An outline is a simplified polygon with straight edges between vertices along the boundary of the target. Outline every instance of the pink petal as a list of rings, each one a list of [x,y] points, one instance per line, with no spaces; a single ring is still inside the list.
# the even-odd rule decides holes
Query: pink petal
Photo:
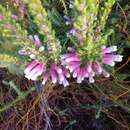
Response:
[[[83,67],[82,70],[82,79],[83,81],[86,76],[86,67]]]
[[[104,59],[106,58],[102,59],[102,63],[112,66],[116,65],[115,64],[115,62],[114,61],[110,59]]]
[[[85,65],[84,70],[84,77],[86,77],[87,78],[89,74],[88,73],[87,69],[87,65]]]
[[[74,55],[76,56],[66,58],[65,60],[67,63],[73,61],[80,61],[80,57],[78,55]]]
[[[77,65],[75,64],[80,65],[81,62],[79,61],[72,61],[66,64],[69,65]]]
[[[77,77],[80,70],[79,66],[78,68],[75,69],[73,73],[73,78],[76,78]]]
[[[71,73],[81,65],[77,64],[74,64],[76,65],[69,65],[68,68],[69,69]]]
[[[66,59],[66,58],[75,56],[77,54],[71,53],[67,54],[65,54],[61,56],[61,59]]]
[[[95,65],[94,63],[96,71],[100,74],[102,73],[102,68],[99,62],[95,62]]]
[[[114,61],[121,62],[123,57],[124,56],[118,55],[114,55],[110,54],[112,55],[108,54],[103,57],[108,58],[109,58],[113,60]]]
[[[62,67],[62,70],[65,76],[68,78],[70,77],[70,74],[68,70],[64,67]]]
[[[62,82],[63,82],[63,81],[65,78],[63,74],[59,74],[58,77],[59,81]]]
[[[89,83],[94,83],[95,81],[93,77],[91,76],[89,76]]]
[[[56,83],[57,81],[57,75],[54,70],[51,70],[50,75],[51,73],[51,78],[53,83]]]
[[[25,74],[27,74],[39,63],[35,60],[33,61],[28,65],[24,71]]]
[[[88,73],[92,72],[93,71],[92,66],[92,62],[91,62],[87,64],[87,69]]]
[[[28,75],[26,75],[26,77],[32,80],[36,80],[38,76],[39,76],[43,73],[44,69],[44,65],[42,64],[37,65],[35,68],[32,69]]]
[[[113,59],[112,55],[104,55],[102,59],[102,63],[110,65],[110,66],[114,66],[115,64],[115,63]]]
[[[62,69],[59,67],[54,63],[53,63],[51,67],[53,67],[51,68],[57,71],[57,73],[61,74],[62,73]]]
[[[84,78],[83,75],[83,69],[81,67],[77,76],[77,83],[81,83]]]
[[[110,47],[109,47],[102,49],[102,53],[104,54],[107,53],[111,53],[117,51],[117,46],[112,46]]]
[[[65,87],[69,86],[69,82],[65,79],[67,78],[64,78],[63,83],[64,87]]]
[[[107,71],[103,69],[102,73],[104,77],[108,78],[109,76],[110,78],[110,75]]]
[[[44,86],[47,80],[48,80],[50,76],[50,72],[46,72],[48,73],[44,74],[44,77],[42,83]]]

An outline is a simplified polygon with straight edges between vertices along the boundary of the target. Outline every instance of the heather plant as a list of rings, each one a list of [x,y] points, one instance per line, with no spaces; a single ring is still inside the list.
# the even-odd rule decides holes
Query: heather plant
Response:
[[[75,41],[75,47],[71,43],[64,48],[63,43],[57,38],[54,30],[48,16],[48,12],[43,5],[46,1],[34,0],[24,0],[23,3],[25,3],[27,7],[29,12],[33,18],[33,21],[37,27],[39,32],[35,34],[27,34],[27,31],[18,24],[17,20],[17,16],[9,14],[5,18],[9,19],[7,22],[10,21],[9,25],[5,22],[3,17],[1,14],[1,23],[3,22],[8,30],[6,33],[14,33],[13,24],[15,25],[16,31],[15,38],[13,38],[14,34],[10,37],[14,40],[11,45],[15,48],[15,52],[13,52],[14,57],[18,58],[25,57],[25,64],[28,60],[31,62],[24,71],[25,77],[32,80],[36,80],[40,77],[41,80],[43,76],[42,84],[45,84],[47,80],[51,78],[52,82],[62,84],[67,87],[70,83],[66,79],[70,77],[69,71],[73,74],[73,78],[77,78],[77,82],[80,83],[85,79],[89,79],[89,82],[92,83],[95,81],[93,77],[97,74],[101,74],[106,77],[109,77],[110,75],[104,67],[110,66],[114,66],[116,62],[122,61],[122,55],[112,54],[112,53],[117,51],[117,46],[108,46],[108,39],[110,35],[115,32],[110,28],[104,28],[108,17],[113,6],[116,1],[115,0],[99,1],[83,1],[79,0],[71,1],[70,2],[69,8],[76,12],[77,12],[77,16],[73,16],[72,15],[73,19],[68,17],[69,16],[64,16],[65,22],[67,26],[72,26],[72,27],[69,33],[69,37],[74,37],[78,40]],[[67,51],[64,50],[68,48],[69,54],[62,54]],[[2,36],[6,39],[3,35],[4,35],[4,31],[2,31]],[[22,48],[19,51],[16,48]],[[10,19],[8,17],[13,18]]]
[[[95,70],[97,74],[102,74],[106,77],[109,77],[110,75],[106,70],[102,68],[102,64],[106,64],[111,66],[115,66],[115,61],[119,62],[123,60],[121,55],[113,55],[107,54],[117,51],[117,47],[115,46],[105,48],[105,46],[103,46],[107,44],[108,36],[114,31],[111,29],[104,31],[104,27],[109,14],[113,5],[114,5],[115,1],[111,1],[101,2],[97,1],[97,3],[91,1],[85,2],[87,1],[74,1],[72,6],[75,6],[79,12],[79,16],[77,18],[74,23],[74,29],[73,27],[71,31],[70,29],[70,33],[78,39],[77,50],[75,51],[77,51],[79,55],[73,54],[65,55],[61,56],[61,60],[62,64],[66,68],[70,70],[71,74],[73,71],[73,78],[77,77],[77,83],[81,83],[84,78],[89,78],[89,82],[92,83],[94,82]],[[53,76],[50,77],[58,77],[53,79],[53,83],[56,83],[59,77],[55,75],[59,75],[53,73]],[[70,25],[73,20],[68,19],[70,18],[65,17],[67,21],[66,22],[67,25]],[[48,79],[49,75],[48,73],[43,81],[43,83]],[[35,7],[35,9],[37,8],[32,5],[34,4],[28,4],[32,7],[32,11]],[[102,14],[99,10],[100,7],[103,13]],[[66,77],[69,77],[68,71],[67,73]],[[44,24],[48,22],[43,20]],[[59,83],[63,81],[62,80],[61,78]],[[72,48],[71,48],[71,50],[76,50]],[[85,66],[83,67],[80,69],[81,66]],[[92,69],[93,65],[95,67]],[[34,15],[36,14],[33,11]],[[103,5],[103,7],[100,6]],[[56,54],[57,53],[53,54],[56,55]],[[85,60],[86,64],[84,62]],[[66,69],[65,71],[63,72],[67,71]]]
[[[40,33],[44,36],[42,42],[36,34],[34,37],[34,43],[37,47],[38,49],[35,54],[31,54],[30,52],[30,58],[34,59],[34,63],[33,61],[25,70],[25,76],[29,79],[36,80],[38,76],[42,75],[43,73],[43,82],[41,83],[45,84],[47,80],[51,77],[53,83],[60,82],[58,83],[65,85],[63,86],[68,86],[69,83],[68,82],[65,78],[69,76],[68,70],[62,66],[62,67],[57,65],[60,63],[59,57],[61,52],[61,47],[60,42],[55,36],[55,31],[52,30],[50,21],[48,19],[47,14],[45,10],[42,6],[41,1],[39,0],[35,1],[34,0],[30,1],[25,1],[30,11],[34,17],[34,21],[37,25]],[[35,61],[38,60],[39,62],[39,63]],[[32,53],[34,52],[32,49]],[[26,50],[25,48],[24,50]],[[26,46],[25,47],[26,49]],[[37,75],[34,75],[35,74]]]
[[[110,54],[117,51],[117,46],[113,46],[107,47],[105,46],[108,46],[108,37],[115,31],[110,28],[105,28],[105,25],[110,12],[113,6],[116,1],[115,0],[101,1],[82,1],[74,0],[74,4],[78,10],[79,14],[77,18],[73,23],[73,27],[70,31],[70,35],[71,34],[78,39],[78,43],[76,48],[70,53],[62,56],[61,57],[62,64],[68,68],[73,75],[74,78],[77,78],[77,82],[80,83],[86,78],[88,78],[90,83],[92,83],[95,81],[94,78],[95,74],[101,74],[106,77],[108,77],[111,75],[104,69],[104,65],[114,66],[116,61],[117,62],[123,61],[122,60],[122,55]],[[66,21],[70,22],[70,19],[65,16]]]

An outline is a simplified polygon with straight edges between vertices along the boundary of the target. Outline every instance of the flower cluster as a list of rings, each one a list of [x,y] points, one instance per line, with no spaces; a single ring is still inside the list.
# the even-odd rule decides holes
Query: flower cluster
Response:
[[[55,83],[63,84],[64,86],[65,87],[69,85],[68,81],[67,81],[66,77],[69,78],[70,76],[70,75],[67,69],[64,67],[63,66],[61,67],[58,66],[54,63],[51,64],[51,68],[47,71],[45,65],[36,60],[33,60],[26,68],[24,71],[25,75],[26,78],[30,80],[30,79],[34,81],[37,80],[38,76],[39,76],[43,75],[43,79],[42,83],[44,86],[48,79],[51,78],[52,82]]]
[[[28,65],[24,71],[25,77],[30,80],[34,80],[33,81],[37,80],[39,76],[43,76],[43,79],[42,84],[44,85],[47,81],[47,80],[51,79],[53,83],[57,83],[65,85],[63,86],[65,87],[69,85],[69,84],[66,78],[69,78],[70,76],[69,72],[65,67],[61,66],[59,66],[55,63],[54,62],[50,63],[49,61],[45,62],[46,61],[40,61],[39,56],[41,53],[46,51],[44,46],[42,46],[42,44],[38,36],[39,35],[35,35],[32,37],[31,35],[30,38],[32,43],[35,43],[33,44],[37,49],[36,51],[36,49],[31,51],[31,47],[24,50],[20,50],[19,53],[19,54],[24,55],[28,55],[33,61]],[[51,67],[46,68],[47,64],[51,65],[49,66]],[[40,59],[42,56],[45,57],[43,56],[45,55],[41,55]],[[34,52],[32,51],[35,51],[35,54],[33,54]]]
[[[122,61],[122,57],[124,56],[113,54],[109,54],[116,51],[117,51],[117,47],[116,46],[113,46],[109,47],[103,47],[100,56],[101,54],[101,61],[89,61],[84,65],[82,65],[82,63],[80,55],[75,53],[71,53],[62,55],[61,58],[62,65],[65,66],[68,70],[69,68],[70,73],[74,74],[73,75],[73,78],[77,78],[77,83],[81,83],[85,78],[88,78],[90,83],[91,83],[95,82],[94,78],[95,74],[101,74],[105,77],[109,77],[111,75],[102,67],[104,63],[105,64],[106,64],[110,66],[114,66],[115,64],[115,62],[119,62]]]
[[[109,77],[111,75],[103,68],[103,64],[109,65],[110,66],[114,66],[115,64],[115,62],[119,62],[122,61],[122,56],[120,55],[114,54],[110,54],[117,51],[117,46],[105,47],[103,46],[100,54],[101,60],[97,60],[87,61],[83,64],[81,59],[82,55],[79,55],[74,48],[70,47],[68,47],[68,50],[72,53],[65,54],[61,56],[61,65],[58,66],[57,64],[53,62],[47,62],[45,63],[41,61],[39,62],[38,58],[36,58],[36,55],[29,53],[28,54],[26,50],[21,50],[20,53],[26,55],[24,54],[29,55],[30,58],[34,60],[26,67],[26,68],[24,72],[25,73],[25,77],[32,80],[38,80],[36,79],[40,76],[43,76],[43,80],[42,82],[43,86],[50,78],[54,84],[57,83],[65,85],[63,86],[65,87],[69,85],[69,83],[66,79],[70,77],[70,72],[71,74],[72,73],[73,78],[77,78],[77,83],[81,83],[84,79],[88,79],[90,84],[95,82],[94,76],[95,77],[96,74],[101,74],[105,77]],[[31,37],[31,40],[38,49],[38,56],[41,52],[45,51],[45,47],[43,46],[42,45],[38,35],[34,35],[34,37]],[[49,63],[50,68],[48,68],[45,66]]]
[[[66,77],[69,78],[70,76],[69,72],[68,71],[65,67],[62,66],[62,67],[57,66],[54,62],[52,65],[51,63],[51,67],[50,70],[46,72],[43,76],[43,79],[42,84],[45,84],[48,79],[51,78],[51,79],[53,83],[57,83],[58,81],[59,84],[63,84],[64,86],[65,87],[69,85],[69,83],[66,78]]]
[[[26,78],[30,80],[30,79],[35,81],[39,75],[40,76],[44,71],[45,73],[46,68],[45,70],[45,65],[35,60],[33,61],[28,65],[24,71],[25,75]]]
[[[27,48],[27,46],[26,46],[21,50],[19,50],[19,54],[22,55],[27,55],[32,59],[36,59],[36,55],[37,56],[45,50],[45,49],[44,45],[43,47],[40,40],[38,36],[39,35],[33,35],[35,36],[30,36],[30,43]],[[36,47],[33,49],[32,46]]]

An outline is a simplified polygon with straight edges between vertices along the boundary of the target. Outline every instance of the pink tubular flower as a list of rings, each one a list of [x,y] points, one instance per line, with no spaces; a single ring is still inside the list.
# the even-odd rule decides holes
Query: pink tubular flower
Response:
[[[52,68],[54,68],[58,74],[61,74],[62,73],[62,69],[59,67],[54,63],[52,64]]]
[[[28,65],[24,71],[25,76],[27,79],[36,80],[38,76],[43,75],[41,74],[45,71],[45,67],[44,64],[41,63],[35,60],[33,61]]]
[[[103,54],[115,52],[117,51],[117,46],[113,46],[105,48],[107,47],[103,46],[102,51]]]
[[[67,70],[68,68],[70,72],[73,73],[73,78],[77,78],[77,83],[81,83],[85,78],[88,78],[90,83],[94,82],[94,78],[93,78],[95,75],[95,73],[92,67],[92,62],[87,63],[84,67],[81,67],[81,65],[80,56],[78,54],[72,53],[74,54],[70,53],[72,54],[66,54],[62,56],[61,57],[61,61],[64,66],[66,66]]]
[[[83,66],[81,68],[82,63],[81,62],[80,57],[79,55],[74,53],[66,54],[62,56],[61,57],[61,61],[63,66],[64,66],[73,74],[73,78],[77,78],[77,83],[81,83],[86,77],[89,81],[89,83],[93,83],[95,82],[94,78],[95,74],[102,74],[103,76],[108,78],[110,75],[106,70],[101,67],[103,66],[101,65],[106,64],[110,66],[114,66],[115,64],[115,62],[119,62],[122,61],[123,56],[119,55],[112,54],[108,54],[116,51],[117,51],[117,47],[115,46],[110,46],[112,47],[109,47],[105,48],[107,47],[102,48],[101,55],[102,58],[101,61],[91,61],[90,63],[90,61]]]
[[[25,77],[28,79],[30,79],[34,81],[37,80],[38,77],[42,75],[43,75],[43,79],[42,84],[44,85],[47,81],[47,80],[51,79],[53,83],[57,83],[65,85],[63,86],[65,87],[69,85],[69,84],[66,78],[69,78],[70,76],[69,71],[63,66],[58,66],[57,64],[53,63],[50,65],[50,69],[48,70],[46,70],[46,66],[38,61],[37,60],[33,60],[26,68],[24,71]],[[26,51],[22,50],[21,51],[20,49],[19,54],[25,55],[28,54]],[[32,57],[36,56],[34,54],[30,54],[30,58],[32,59],[36,59]],[[43,52],[44,48],[40,48],[42,47],[44,46],[39,46],[41,47],[38,49],[40,49],[39,52],[42,50]]]
[[[58,76],[55,70],[51,69],[53,70],[50,70],[50,72],[51,78],[53,83],[56,83],[58,79]]]
[[[56,83],[57,81],[59,84],[63,84],[64,86],[65,87],[69,85],[68,81],[66,79],[67,75],[69,75],[68,71],[63,67],[61,68],[56,65],[57,64],[52,64],[51,66],[51,70],[52,72],[52,69],[55,74]],[[52,74],[51,72],[51,76],[54,76]]]
[[[63,86],[65,87],[69,85],[69,84],[66,78],[67,76],[67,78],[71,76],[70,75],[68,71],[65,67],[62,66],[62,67],[57,66],[54,62],[53,64],[52,62],[50,70],[43,75],[43,79],[42,83],[44,86],[47,81],[47,79],[48,81],[50,77],[53,83],[57,83],[65,85]]]
[[[102,72],[103,76],[107,78],[111,76],[110,75],[105,69],[102,69]]]
[[[121,62],[123,57],[124,56],[119,55],[109,54],[107,53],[111,53],[117,51],[117,47],[115,46],[110,46],[112,47],[103,48],[102,51],[102,63],[112,66],[116,65],[115,64],[115,62]]]
[[[102,68],[100,63],[99,62],[95,62],[94,66],[97,73],[101,74],[102,72]]]
[[[50,72],[46,72],[43,77],[43,79],[42,84],[45,85],[45,84],[49,78],[50,76]]]
[[[69,78],[70,76],[70,74],[68,70],[64,67],[62,67],[62,70],[65,76],[65,77]]]

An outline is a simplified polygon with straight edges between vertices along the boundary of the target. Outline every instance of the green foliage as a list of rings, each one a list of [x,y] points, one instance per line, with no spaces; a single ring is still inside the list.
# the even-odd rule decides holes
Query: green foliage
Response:
[[[109,35],[110,37],[114,32],[112,28],[108,28],[105,26],[109,15],[112,9],[114,4],[115,4],[116,0],[109,0],[105,1],[99,0],[94,1],[92,0],[85,1],[79,0],[75,0],[74,3],[74,4],[78,10],[79,14],[77,18],[74,22],[74,29],[75,27],[78,31],[76,35],[75,33],[75,38],[76,36],[78,40],[81,47],[82,48],[78,48],[78,52],[82,58],[83,55],[83,59],[87,59],[88,61],[99,60],[102,46],[106,45],[107,47]],[[83,48],[85,49],[82,49]]]
[[[85,59],[89,60],[89,61],[98,59],[99,61],[100,59],[100,51],[102,46],[108,44],[108,38],[113,32],[113,31],[110,27],[109,29],[105,28],[106,22],[109,15],[116,0],[99,1],[97,0],[96,1],[90,0],[86,1],[82,0],[66,1],[59,1],[51,0],[47,1],[43,0],[42,1],[38,0],[23,0],[28,8],[27,7],[29,13],[29,17],[32,20],[30,24],[31,27],[34,28],[33,26],[37,27],[37,32],[40,37],[41,40],[43,45],[47,46],[51,51],[52,52],[50,57],[49,60],[51,59],[58,63],[59,61],[59,57],[61,53],[59,50],[61,50],[61,44],[62,46],[62,53],[66,52],[66,48],[69,42],[70,42],[72,46],[76,47],[77,45],[77,41],[72,37],[68,37],[66,36],[67,30],[64,20],[63,16],[66,14],[76,17],[75,21],[74,22],[74,26],[78,31],[79,35],[77,35],[78,42],[82,45],[81,46],[77,52],[81,55],[85,56]],[[5,16],[4,20],[0,21],[1,22],[0,27],[2,31],[0,33],[1,40],[0,41],[0,45],[2,49],[0,49],[1,54],[4,48],[4,51],[5,54],[13,57],[18,60],[15,60],[14,64],[19,62],[21,59],[19,61],[18,53],[17,55],[19,48],[23,46],[26,48],[26,46],[30,46],[30,40],[27,33],[26,29],[21,27],[21,26],[16,20],[12,19],[11,13],[8,8],[9,7],[5,8],[1,6],[1,12],[3,12]],[[70,3],[74,5],[73,9],[69,9],[69,7],[68,7]],[[61,5],[61,9],[63,9],[62,13],[58,10],[60,10],[58,5],[56,4]],[[5,26],[9,25],[10,27],[9,29],[5,28]],[[56,37],[56,33],[58,34],[58,38]],[[76,13],[72,12],[77,12],[77,15]],[[31,24],[32,23],[34,23],[34,25]],[[82,37],[81,39],[78,37]],[[33,36],[35,33],[34,31]],[[53,5],[52,7],[50,6]],[[84,61],[84,56],[83,59]]]
[[[112,36],[110,40],[111,40],[111,43],[117,45],[121,47],[122,49],[128,47],[129,49],[130,45],[130,40],[129,36],[130,32],[129,27],[130,29],[130,21],[129,23],[130,19],[129,15],[130,13],[130,3],[129,5],[130,1],[128,4],[127,1],[128,0],[122,1],[124,0],[120,0],[119,3],[118,2],[116,8],[114,8],[114,9],[109,16],[109,19],[107,21],[107,25],[105,26],[110,27],[112,27],[113,28],[115,32]]]
[[[4,17],[3,18],[0,22],[0,67],[7,67],[11,72],[16,74],[20,74],[22,73],[20,69],[22,65],[23,67],[24,63],[23,61],[21,65],[21,60],[18,56],[18,51],[20,47],[21,46],[27,43],[28,43],[28,38],[27,33],[20,25],[16,20],[12,18],[12,14],[9,10],[8,7],[5,7],[0,5],[0,15]],[[20,67],[15,67],[18,66]]]
[[[105,0],[107,1],[102,1],[101,4],[99,11],[99,16],[98,25],[100,30],[103,30],[106,24],[106,22],[110,13],[112,10],[114,3],[115,5],[116,0]]]
[[[56,63],[57,61],[58,63],[58,59],[60,52],[58,50],[58,48],[60,48],[59,40],[55,37],[55,31],[53,30],[52,29],[51,23],[48,18],[47,15],[46,10],[44,9],[40,0],[24,0],[24,1],[27,5],[29,9],[29,10],[33,16],[34,17],[34,21],[37,25],[40,33],[44,35],[44,37],[45,37],[43,42],[46,44],[48,43],[50,48],[52,52],[52,57],[51,55],[52,59],[54,59]]]

